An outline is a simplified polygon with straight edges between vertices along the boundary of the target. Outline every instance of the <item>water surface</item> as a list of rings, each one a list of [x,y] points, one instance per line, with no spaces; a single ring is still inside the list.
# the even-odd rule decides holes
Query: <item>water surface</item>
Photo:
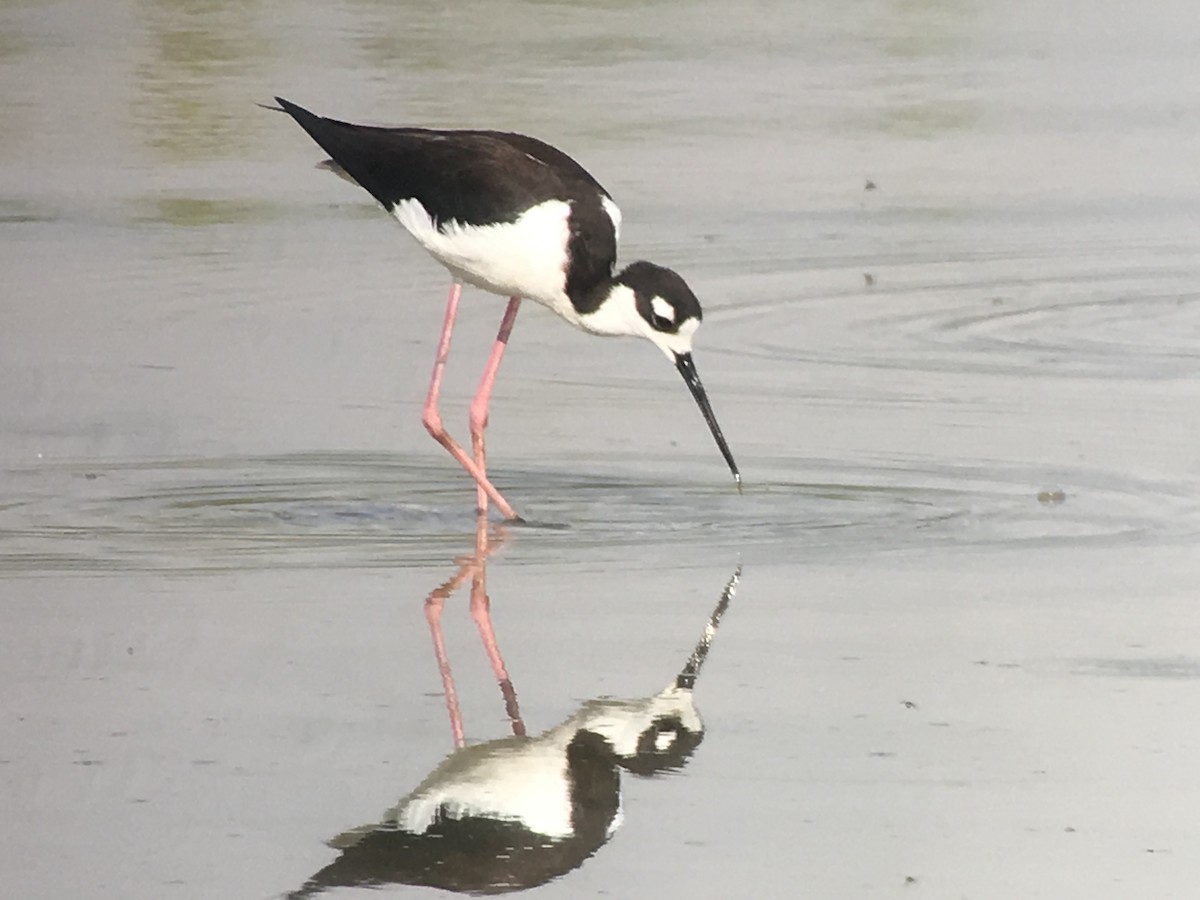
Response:
[[[1,869],[13,897],[285,896],[338,856],[324,840],[380,817],[455,749],[426,609],[437,595],[468,746],[511,736],[513,723],[469,613],[473,491],[418,423],[447,279],[361,192],[313,168],[322,155],[290,121],[256,106],[277,94],[350,121],[518,129],[553,141],[589,167],[622,204],[624,259],[649,258],[682,271],[706,306],[695,359],[747,484],[740,497],[680,381],[649,346],[588,338],[526,303],[493,397],[488,460],[498,487],[536,527],[505,529],[485,568],[497,640],[530,734],[551,729],[597,698],[650,698],[673,676],[738,561],[744,576],[694,698],[706,731],[686,766],[653,778],[622,775],[620,827],[574,870],[536,890],[547,896],[992,897],[1191,897],[1200,879],[1196,718],[1200,391],[1200,119],[1193,90],[1200,31],[1191,4],[990,4],[966,2],[462,4],[118,2],[0,5],[0,512]],[[444,419],[465,433],[466,407],[503,306],[468,291],[444,385]]]

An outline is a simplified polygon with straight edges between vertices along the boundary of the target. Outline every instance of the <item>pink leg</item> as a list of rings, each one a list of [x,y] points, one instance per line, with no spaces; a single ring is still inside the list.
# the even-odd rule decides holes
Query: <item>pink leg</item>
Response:
[[[493,384],[519,309],[521,298],[514,296],[509,300],[494,344],[478,388],[469,408],[469,422],[474,460],[480,472],[486,473],[484,442],[484,430],[488,423],[488,407]],[[479,509],[487,510],[488,494],[480,484],[477,488],[477,505]]]
[[[519,710],[516,693],[499,650],[490,618],[490,601],[486,589],[486,558],[492,549],[488,543],[486,517],[480,513],[477,524],[476,547],[476,558],[478,563],[473,573],[470,603],[471,614],[481,638],[487,656],[499,685],[514,735],[525,736],[526,729]]]
[[[457,443],[446,432],[437,408],[437,401],[443,372],[448,354],[453,327],[462,286],[456,282],[452,287],[449,295],[444,322],[430,385],[422,415],[422,422],[428,431],[459,463],[475,480],[481,495],[491,500],[506,519],[521,520],[512,507],[487,479],[484,471],[471,460]]]

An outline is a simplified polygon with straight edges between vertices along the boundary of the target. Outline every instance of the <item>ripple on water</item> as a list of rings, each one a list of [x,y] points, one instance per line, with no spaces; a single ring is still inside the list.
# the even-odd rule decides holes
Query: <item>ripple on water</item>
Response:
[[[743,497],[726,485],[658,478],[501,471],[497,482],[537,523],[554,526],[515,529],[507,552],[512,563],[573,564],[585,560],[640,566],[691,565],[702,554],[740,552],[755,561],[834,558],[927,546],[1018,547],[1032,543],[1167,539],[1197,532],[1196,500],[1178,486],[1141,481],[1104,472],[1031,470],[993,465],[938,467],[894,463],[854,467],[842,463],[799,460],[790,468],[775,462],[776,477],[749,483]],[[221,571],[265,568],[438,566],[469,549],[473,533],[472,491],[459,471],[438,461],[414,464],[388,456],[348,454],[39,466],[8,472],[14,498],[0,509],[0,572],[31,574],[60,571]]]
[[[1061,260],[1014,257],[925,264],[911,271],[903,267],[875,272],[871,287],[859,286],[855,293],[806,304],[806,313],[798,316],[793,303],[780,301],[743,305],[731,318],[744,317],[741,337],[748,353],[764,359],[969,373],[1021,374],[1036,371],[1039,376],[1160,379],[1192,377],[1200,373],[1200,305],[1193,252],[1167,249],[1130,263],[1116,249],[1109,255]]]
[[[59,465],[20,470],[14,479],[20,499],[0,512],[0,568],[28,570],[217,570],[272,567],[442,563],[464,548],[462,536],[472,532],[469,510],[450,515],[445,489],[427,470],[363,456],[305,456],[273,458],[235,458]]]

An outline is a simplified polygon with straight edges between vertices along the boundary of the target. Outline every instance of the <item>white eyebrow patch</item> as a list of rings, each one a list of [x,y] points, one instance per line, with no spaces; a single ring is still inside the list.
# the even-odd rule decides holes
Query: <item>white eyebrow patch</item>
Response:
[[[651,306],[654,313],[659,317],[673,323],[675,322],[676,314],[675,308],[669,303],[661,297],[656,296],[651,299]]]

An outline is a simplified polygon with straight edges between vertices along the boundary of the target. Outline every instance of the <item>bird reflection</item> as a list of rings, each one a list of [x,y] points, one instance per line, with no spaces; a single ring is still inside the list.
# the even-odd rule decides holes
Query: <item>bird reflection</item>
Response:
[[[719,623],[734,594],[740,574],[740,565],[725,587],[684,667],[663,690],[647,698],[628,700],[599,698],[585,702],[568,720],[536,736],[527,736],[513,689],[492,632],[485,583],[485,560],[504,536],[479,523],[474,555],[462,561],[456,575],[429,594],[426,606],[456,749],[378,822],[349,830],[328,842],[341,855],[289,896],[296,900],[339,886],[420,885],[458,892],[493,894],[533,888],[577,868],[609,840],[622,821],[620,768],[645,777],[684,767],[703,739],[704,727],[693,701],[693,689]],[[441,636],[440,615],[444,600],[470,577],[471,610],[503,696],[514,735],[466,747],[452,677]]]

